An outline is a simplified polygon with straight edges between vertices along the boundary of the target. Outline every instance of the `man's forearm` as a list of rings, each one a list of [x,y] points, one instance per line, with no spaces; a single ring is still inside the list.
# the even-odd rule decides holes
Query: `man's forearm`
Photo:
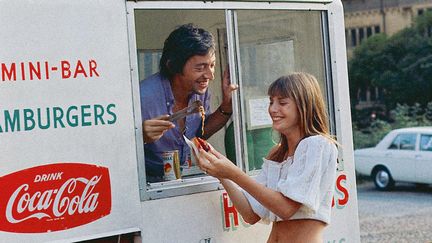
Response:
[[[210,138],[210,137],[224,126],[230,118],[231,116],[229,113],[225,112],[219,108],[217,110],[207,117],[205,124],[204,134],[204,138],[206,139]]]

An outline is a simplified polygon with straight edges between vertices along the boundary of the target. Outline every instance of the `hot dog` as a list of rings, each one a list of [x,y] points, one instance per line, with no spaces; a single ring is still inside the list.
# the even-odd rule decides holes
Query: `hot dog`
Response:
[[[196,138],[193,138],[193,141],[195,145],[197,148],[201,148],[204,149],[207,153],[210,150],[210,146],[209,145],[205,140],[198,137],[194,137]]]

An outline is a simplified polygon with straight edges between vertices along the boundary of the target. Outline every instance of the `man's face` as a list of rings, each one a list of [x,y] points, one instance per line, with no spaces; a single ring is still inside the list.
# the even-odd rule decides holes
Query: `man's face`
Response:
[[[212,50],[206,55],[202,56],[198,55],[193,56],[188,59],[183,68],[183,73],[177,74],[181,84],[184,90],[190,92],[194,92],[200,94],[204,94],[208,87],[209,81],[214,79],[214,75],[216,59],[215,54]]]

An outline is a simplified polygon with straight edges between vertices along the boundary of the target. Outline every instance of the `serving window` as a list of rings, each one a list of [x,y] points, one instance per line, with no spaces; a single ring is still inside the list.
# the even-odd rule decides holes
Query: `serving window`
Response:
[[[279,135],[272,130],[272,122],[267,111],[269,100],[267,93],[267,89],[272,82],[281,76],[296,71],[303,71],[313,74],[320,83],[323,92],[327,91],[326,82],[325,59],[324,52],[325,44],[322,17],[323,12],[317,11],[273,10],[238,10],[237,14],[238,44],[240,52],[239,64],[241,72],[240,83],[242,89],[240,101],[242,116],[242,129],[246,142],[242,143],[246,155],[243,159],[245,163],[245,169],[253,174],[259,171],[263,162],[262,159],[279,140]]]
[[[139,85],[142,80],[159,71],[159,64],[165,39],[179,25],[191,23],[212,33],[216,43],[216,58],[215,79],[210,82],[209,89],[211,93],[210,107],[212,112],[220,105],[222,97],[221,82],[224,70],[229,66],[231,82],[239,85],[239,89],[233,95],[233,115],[226,125],[208,140],[216,149],[225,155],[246,172],[253,175],[261,170],[262,158],[266,156],[270,148],[278,142],[278,134],[272,131],[270,118],[267,113],[268,103],[267,88],[271,82],[281,76],[294,71],[306,71],[316,76],[321,85],[330,108],[329,113],[332,114],[331,76],[329,69],[326,10],[305,11],[309,8],[294,10],[289,9],[290,4],[280,5],[287,9],[262,9],[250,3],[251,9],[241,9],[231,8],[229,3],[221,4],[217,3],[189,2],[182,8],[173,8],[173,3],[156,2],[128,2],[131,51],[131,60],[137,130],[137,156],[142,200],[161,198],[220,189],[219,181],[201,172],[193,162],[187,167],[184,161],[180,161],[180,176],[168,178],[155,182],[146,178],[146,169],[140,111],[140,98]],[[175,6],[180,6],[179,2],[175,2]],[[330,124],[334,124],[333,117]]]

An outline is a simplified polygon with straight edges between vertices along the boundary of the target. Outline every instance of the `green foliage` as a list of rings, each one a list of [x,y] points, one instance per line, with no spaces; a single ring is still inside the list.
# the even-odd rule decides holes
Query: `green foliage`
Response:
[[[385,98],[385,103],[388,108],[395,108],[397,103],[403,103],[411,105],[418,103],[423,105],[432,100],[432,83],[430,79],[432,73],[432,69],[428,67],[432,66],[432,47],[430,37],[426,36],[416,31],[415,28],[408,28],[391,37],[388,41],[384,51],[388,57],[388,65],[385,65],[381,75],[375,78],[374,85],[385,88],[387,91]]]
[[[394,129],[407,127],[426,126],[432,126],[432,102],[429,102],[425,108],[421,108],[423,107],[417,103],[411,106],[407,105],[403,105],[397,104],[396,108],[390,112],[394,121],[392,123],[378,119],[371,122],[371,124],[368,128],[364,129],[359,129],[355,122],[353,124],[353,132],[354,148],[356,149],[375,146],[387,133]]]
[[[355,124],[353,128],[353,132],[354,148],[356,149],[370,147],[374,147],[388,132],[392,130],[391,126],[388,122],[381,120],[377,119],[371,123],[371,126],[365,129],[361,130],[358,129],[356,125]]]
[[[354,57],[348,64],[349,77],[351,97],[356,97],[357,89],[366,85],[370,85],[374,81],[373,77],[378,76],[381,71],[379,68],[383,66],[383,59],[381,55],[386,44],[387,36],[383,34],[376,34],[365,41],[358,47],[354,51]]]
[[[392,125],[393,130],[394,129],[406,127],[425,126],[432,126],[432,120],[428,119],[426,115],[426,111],[420,106],[421,105],[417,103],[412,106],[404,105],[397,104],[397,106],[391,113],[395,121]],[[432,106],[432,102],[428,102],[428,106]]]
[[[432,100],[432,13],[429,11],[422,16],[416,19],[413,26],[405,29],[388,38],[382,34],[375,35],[363,41],[361,45],[355,49],[353,57],[349,62],[349,72],[350,90],[351,98],[356,99],[357,88],[374,86],[386,90],[384,102],[387,109],[395,109],[398,103],[413,105],[417,103],[424,106]]]
[[[429,11],[425,12],[425,14],[417,16],[414,22],[415,23],[414,28],[415,28],[417,32],[422,33],[425,35],[427,35],[428,29],[430,26],[431,21],[432,23],[432,11]]]

